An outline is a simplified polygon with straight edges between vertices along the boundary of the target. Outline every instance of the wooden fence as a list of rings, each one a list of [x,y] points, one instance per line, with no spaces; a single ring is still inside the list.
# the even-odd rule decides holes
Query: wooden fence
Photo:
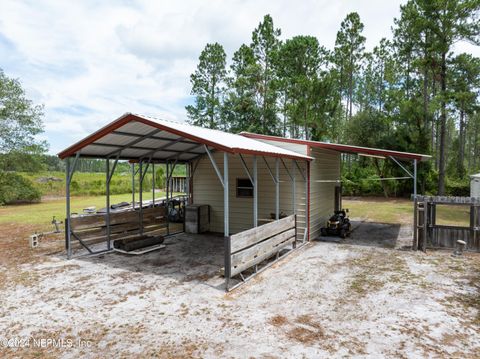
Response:
[[[144,208],[142,223],[140,223],[140,210],[134,210],[110,214],[110,239],[113,240],[121,238],[136,237],[140,232],[141,227],[144,234],[156,232],[165,228],[167,223],[166,218],[166,207],[154,207],[152,208]],[[95,214],[75,217],[71,217],[70,227],[72,236],[86,244],[96,243],[107,240],[107,214]]]
[[[473,197],[456,197],[434,196],[417,196],[414,200],[414,228],[413,249],[426,250],[427,246],[438,248],[456,248],[458,239],[466,242],[466,250],[475,251],[480,251],[480,199]],[[437,224],[437,205],[446,205],[465,206],[469,207],[469,226],[463,226],[443,225]]]
[[[227,291],[234,288],[229,288],[229,280],[238,275],[241,277],[242,281],[246,280],[242,273],[250,269],[254,270],[250,277],[258,273],[258,265],[275,256],[279,259],[281,250],[290,245],[293,250],[296,246],[296,237],[297,231],[295,214],[291,216],[250,229],[233,235],[227,238],[225,268],[225,274]]]

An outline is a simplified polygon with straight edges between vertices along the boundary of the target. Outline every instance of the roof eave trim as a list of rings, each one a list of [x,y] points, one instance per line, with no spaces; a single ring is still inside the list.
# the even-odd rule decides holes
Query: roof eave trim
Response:
[[[296,139],[286,138],[275,136],[265,135],[247,132],[240,132],[240,135],[253,139],[259,139],[303,145],[332,150],[342,152],[361,153],[370,154],[379,154],[375,151],[388,152],[391,157],[397,155],[402,158],[410,159],[414,159],[422,161],[428,161],[433,156],[427,155],[410,153],[397,151],[393,150],[389,150],[369,148],[358,146],[352,146],[348,145],[323,143],[319,143],[315,141]],[[363,150],[361,151],[354,151],[355,147]],[[338,148],[332,148],[334,147],[343,147],[343,150],[339,150]]]
[[[194,141],[211,147],[217,150],[233,154],[237,153],[273,157],[277,157],[301,160],[313,160],[312,157],[301,155],[294,155],[260,151],[249,150],[241,148],[231,148],[219,144],[176,129],[171,127],[160,124],[138,115],[130,113],[125,113],[117,119],[90,135],[60,152],[57,155],[61,160],[74,155],[85,147],[92,144],[96,141],[128,123],[133,121],[140,122],[147,125]],[[97,158],[103,158],[105,157],[99,156]]]
[[[127,113],[108,125],[95,132],[91,135],[78,142],[59,153],[58,156],[60,159],[64,159],[75,154],[83,148],[91,144],[100,138],[132,121],[140,122],[150,126],[156,128],[190,139],[199,143],[204,144],[225,152],[234,153],[232,149],[207,140],[202,139],[190,134],[157,123],[131,113]]]

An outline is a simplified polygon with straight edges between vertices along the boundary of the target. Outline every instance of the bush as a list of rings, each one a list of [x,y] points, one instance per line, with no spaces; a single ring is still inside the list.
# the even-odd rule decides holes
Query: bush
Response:
[[[470,184],[468,180],[469,179],[463,180],[459,180],[447,179],[445,186],[445,191],[446,195],[451,196],[462,196],[469,197],[470,195]]]
[[[0,172],[0,205],[7,204],[27,202],[33,202],[40,201],[41,197],[40,191],[34,187],[33,183],[29,180],[18,174],[10,172]]]

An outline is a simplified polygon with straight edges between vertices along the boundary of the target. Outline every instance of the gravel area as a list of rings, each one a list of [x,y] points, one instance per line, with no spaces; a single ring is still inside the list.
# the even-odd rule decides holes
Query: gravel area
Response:
[[[427,357],[480,358],[480,255],[469,253],[460,258],[452,257],[449,251],[412,252],[404,248],[408,245],[409,227],[358,222],[351,237],[344,241],[328,240],[311,242],[231,293],[225,293],[220,270],[223,260],[223,241],[222,237],[181,235],[166,240],[167,248],[141,256],[128,256],[114,253],[65,261],[60,240],[42,243],[41,250],[16,260],[11,256],[27,250],[27,240],[0,235],[0,246],[16,248],[0,265],[0,357],[53,357],[76,358],[107,357],[189,357],[276,358],[295,357],[422,358]],[[51,339],[44,347],[40,347],[40,339]]]

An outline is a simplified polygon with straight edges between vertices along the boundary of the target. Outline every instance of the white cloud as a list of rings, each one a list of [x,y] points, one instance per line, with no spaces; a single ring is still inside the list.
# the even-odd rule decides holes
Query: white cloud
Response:
[[[267,13],[271,14],[277,27],[282,28],[282,38],[303,34],[316,35],[324,46],[332,49],[341,20],[351,11],[358,11],[365,26],[364,34],[367,38],[367,48],[371,48],[384,36],[389,37],[394,16],[398,16],[400,1],[365,0],[336,2],[323,0],[291,1],[220,0],[150,1],[53,1],[3,0],[0,13],[0,65],[9,76],[20,78],[30,97],[36,102],[45,104],[46,116],[46,136],[51,144],[51,152],[55,153],[127,111],[162,116],[169,119],[185,120],[184,105],[190,101],[189,75],[194,69],[200,52],[207,42],[217,41],[224,46],[229,56],[243,43],[249,43],[252,31]]]

